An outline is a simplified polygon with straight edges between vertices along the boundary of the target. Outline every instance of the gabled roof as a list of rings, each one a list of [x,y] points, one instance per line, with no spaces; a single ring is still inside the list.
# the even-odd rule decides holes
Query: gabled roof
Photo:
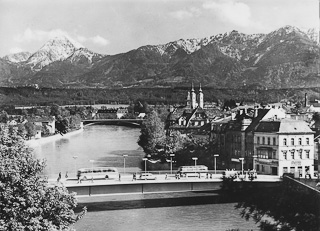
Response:
[[[279,130],[279,133],[315,133],[315,132],[311,130],[311,129],[305,121],[299,120],[286,119],[282,119],[281,122]]]
[[[256,131],[255,130],[256,128],[259,123],[263,117],[267,114],[270,109],[260,109],[259,108],[257,117],[253,118],[252,123],[250,124],[246,130],[246,132]]]
[[[282,122],[278,121],[260,121],[256,127],[255,132],[265,132],[269,133],[268,132],[272,133],[277,132],[279,131],[280,123]]]

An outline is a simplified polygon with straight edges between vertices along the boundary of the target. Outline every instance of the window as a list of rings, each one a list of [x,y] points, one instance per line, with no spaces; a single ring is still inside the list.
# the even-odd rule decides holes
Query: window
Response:
[[[309,139],[310,138],[306,138],[306,144],[309,145],[310,144]]]
[[[276,138],[274,136],[273,141],[273,145],[276,145]]]
[[[302,139],[300,137],[298,140],[298,145],[302,145]]]
[[[269,136],[267,139],[268,145],[271,145],[271,138]]]
[[[287,145],[287,139],[285,137],[283,140],[283,145]]]
[[[310,157],[310,150],[306,150],[306,158],[309,159]]]
[[[265,137],[263,137],[262,140],[262,144],[265,144]]]
[[[302,159],[302,149],[300,149],[299,152],[299,158]]]
[[[260,137],[257,137],[257,144],[260,144]]]
[[[273,151],[272,154],[272,159],[276,159],[276,151]]]
[[[295,150],[291,150],[290,153],[291,151],[291,159],[294,159],[294,156]]]
[[[291,138],[291,145],[294,145],[294,138]]]
[[[287,151],[283,151],[283,156],[286,161],[287,158]]]

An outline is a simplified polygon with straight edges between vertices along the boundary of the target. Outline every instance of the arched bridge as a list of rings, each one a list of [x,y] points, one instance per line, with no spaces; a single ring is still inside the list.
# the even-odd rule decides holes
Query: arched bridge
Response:
[[[84,125],[94,124],[98,124],[115,125],[123,126],[136,127],[141,127],[141,126],[143,119],[87,119],[89,120],[84,120],[82,121]]]

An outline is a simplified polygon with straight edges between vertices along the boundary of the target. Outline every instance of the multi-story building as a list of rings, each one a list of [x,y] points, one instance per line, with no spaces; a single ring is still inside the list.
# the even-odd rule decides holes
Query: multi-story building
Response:
[[[302,177],[309,173],[313,177],[314,149],[314,145],[313,141],[314,133],[305,121],[288,119],[287,120],[285,111],[280,108],[262,109],[252,109],[242,108],[237,115],[233,115],[228,120],[224,120],[213,122],[213,131],[215,138],[216,148],[220,155],[219,157],[223,167],[230,168],[241,169],[243,164],[245,169],[256,169],[259,173],[277,175],[281,176],[285,172],[299,172]]]
[[[260,121],[254,130],[254,148],[252,158],[254,162],[255,169],[259,172],[264,174],[281,175],[288,172],[293,173],[298,172],[303,177],[310,173],[313,177],[314,149],[314,142],[313,144],[314,132],[309,127],[307,123],[300,120],[282,119],[277,121]]]

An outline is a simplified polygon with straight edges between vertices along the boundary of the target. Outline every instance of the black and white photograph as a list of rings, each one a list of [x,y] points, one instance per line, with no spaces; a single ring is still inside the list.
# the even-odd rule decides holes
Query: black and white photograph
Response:
[[[11,231],[206,231],[320,231],[320,0],[0,0],[0,230]]]

